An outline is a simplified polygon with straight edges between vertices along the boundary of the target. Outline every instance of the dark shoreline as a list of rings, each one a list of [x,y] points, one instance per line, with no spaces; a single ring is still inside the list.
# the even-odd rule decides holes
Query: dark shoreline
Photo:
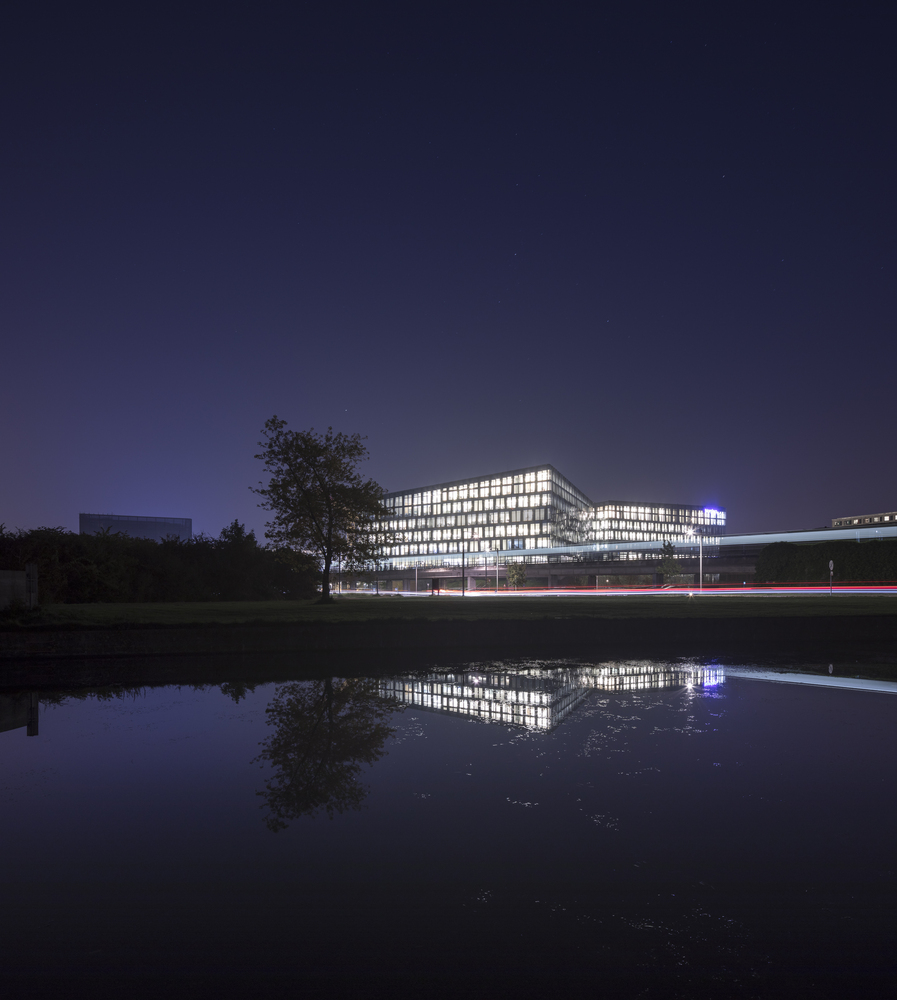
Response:
[[[897,616],[782,617],[774,618],[611,619],[378,621],[172,628],[154,628],[0,633],[0,689],[54,686],[141,685],[239,680],[253,683],[303,676],[344,675],[449,668],[454,664],[501,659],[549,659],[582,658],[594,661],[647,658],[666,659],[690,658],[721,663],[836,665],[838,673],[856,673],[852,668],[861,663],[866,674],[897,678]]]

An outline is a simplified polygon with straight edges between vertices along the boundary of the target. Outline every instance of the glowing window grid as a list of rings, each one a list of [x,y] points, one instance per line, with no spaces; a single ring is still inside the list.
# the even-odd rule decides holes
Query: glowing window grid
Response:
[[[689,505],[646,505],[615,501],[596,505],[550,465],[391,493],[383,499],[390,514],[379,522],[381,556],[394,557],[529,550],[606,541],[687,541],[693,534],[718,535],[725,529],[726,511]]]

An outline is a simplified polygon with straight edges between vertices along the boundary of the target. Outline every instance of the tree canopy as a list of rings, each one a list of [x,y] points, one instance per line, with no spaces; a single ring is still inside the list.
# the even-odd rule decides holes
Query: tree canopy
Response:
[[[374,518],[387,512],[382,503],[383,489],[371,479],[365,479],[356,468],[369,455],[360,434],[334,433],[330,426],[325,433],[288,430],[285,421],[275,415],[266,422],[258,456],[270,477],[266,485],[261,483],[254,491],[263,498],[259,506],[271,512],[272,518],[266,525],[266,536],[277,546],[312,554],[320,561],[322,576],[322,601],[330,600],[330,567],[340,559],[346,569],[360,569],[376,555],[376,540]]]
[[[661,560],[658,566],[658,570],[663,575],[665,584],[673,584],[682,573],[682,569],[675,555],[675,548],[672,542],[668,540],[662,543],[661,550]]]

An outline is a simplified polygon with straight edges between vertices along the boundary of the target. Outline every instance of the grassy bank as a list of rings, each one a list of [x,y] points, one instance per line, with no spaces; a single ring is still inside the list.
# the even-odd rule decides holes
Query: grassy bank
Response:
[[[387,596],[339,597],[333,605],[322,606],[309,601],[52,605],[45,606],[19,624],[12,622],[0,623],[0,630],[115,629],[158,627],[233,626],[252,624],[277,625],[390,621],[490,621],[581,619],[720,619],[867,616],[897,615],[897,595],[805,595],[758,594],[729,596],[717,595],[659,595],[531,597],[527,596],[410,598]]]
[[[151,658],[290,657],[305,670],[324,659],[334,671],[336,663],[384,657],[396,668],[401,658],[430,661],[439,656],[491,658],[523,655],[551,659],[563,654],[607,658],[726,657],[728,662],[877,663],[894,670],[897,663],[897,598],[893,595],[705,595],[663,595],[567,597],[425,598],[370,597],[345,598],[329,606],[298,602],[63,605],[45,607],[25,624],[0,630],[0,684],[10,686],[69,681],[80,683],[110,683],[118,668],[98,668],[97,663]],[[170,675],[171,666],[146,668],[145,676]],[[129,669],[132,680],[145,674]]]

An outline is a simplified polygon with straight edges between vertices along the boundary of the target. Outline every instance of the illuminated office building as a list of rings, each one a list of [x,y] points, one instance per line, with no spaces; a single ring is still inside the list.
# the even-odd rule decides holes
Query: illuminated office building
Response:
[[[707,537],[721,535],[725,526],[726,510],[688,505],[669,505],[617,502],[608,502],[597,505],[590,510],[592,532],[590,541],[684,541],[697,532]]]
[[[386,494],[384,503],[390,513],[381,521],[381,556],[393,558],[550,549],[607,542],[684,541],[695,534],[717,536],[723,533],[726,516],[724,510],[685,505],[609,502],[597,505],[549,464]]]
[[[567,543],[564,515],[589,508],[589,499],[549,465],[388,494],[383,501],[391,513],[381,526],[391,534],[394,544],[384,546],[383,554],[391,556],[441,554],[543,548]]]

